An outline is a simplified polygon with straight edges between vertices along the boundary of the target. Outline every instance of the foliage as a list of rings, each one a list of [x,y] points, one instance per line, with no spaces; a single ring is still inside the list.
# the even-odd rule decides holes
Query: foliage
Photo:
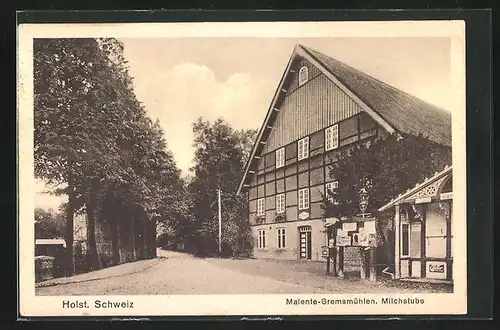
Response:
[[[236,192],[243,173],[244,167],[252,146],[255,131],[235,131],[224,119],[219,119],[212,123],[199,118],[193,125],[195,153],[193,170],[194,176],[189,183],[188,190],[191,198],[192,216],[189,233],[194,252],[200,254],[213,254],[218,252],[218,189],[221,189],[222,211],[222,245],[224,254],[234,256],[243,255],[248,256],[251,252],[253,242],[247,217],[247,205],[243,196],[237,196]]]
[[[64,214],[60,212],[55,213],[47,211],[41,208],[35,208],[35,239],[46,239],[63,238],[65,230],[65,223]]]
[[[369,198],[367,211],[375,214],[377,209],[401,193],[412,187],[446,166],[451,164],[451,149],[433,142],[422,135],[392,134],[382,138],[378,138],[372,142],[361,144],[342,155],[339,160],[332,165],[329,171],[330,177],[338,181],[338,188],[329,195],[336,203],[327,203],[325,210],[327,216],[333,216],[338,218],[359,213],[359,192],[362,188],[367,189]]]
[[[132,82],[123,53],[123,44],[114,38],[97,39],[89,38],[72,39],[37,39],[34,44],[35,130],[35,175],[48,183],[64,186],[56,192],[69,195],[66,210],[68,256],[72,256],[73,231],[73,214],[84,205],[88,216],[89,256],[92,267],[99,268],[95,233],[97,224],[106,222],[116,229],[129,226],[130,218],[143,221],[141,227],[149,227],[148,222],[165,221],[175,209],[179,196],[178,192],[183,185],[172,155],[167,148],[159,123],[151,120],[135,95]],[[114,248],[115,262],[119,261],[119,249]],[[113,246],[118,247],[118,235],[113,236]],[[120,217],[117,212],[118,208],[123,211]]]
[[[274,218],[275,222],[285,222],[286,220],[286,215],[283,211],[282,213],[276,213]]]

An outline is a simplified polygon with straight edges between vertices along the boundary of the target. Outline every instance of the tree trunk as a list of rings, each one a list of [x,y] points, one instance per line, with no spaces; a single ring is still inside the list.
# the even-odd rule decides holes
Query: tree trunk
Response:
[[[119,221],[118,212],[119,204],[116,197],[112,195],[111,199],[111,203],[109,205],[108,214],[108,218],[111,225],[112,244],[113,258],[113,265],[116,265],[120,263],[120,250],[119,231],[119,227],[118,223]]]
[[[129,251],[130,247],[129,236],[129,227],[128,223],[129,219],[128,213],[123,211],[123,206],[120,202],[120,209],[118,213],[120,217],[118,223],[118,237],[120,244],[119,248],[120,258],[120,263],[127,262],[129,259]]]
[[[96,231],[96,221],[98,221],[97,194],[98,187],[94,183],[91,188],[89,196],[89,200],[87,204],[87,234],[88,254],[90,269],[95,270],[101,269],[100,259],[97,248]]]
[[[73,190],[73,183],[69,181],[69,186],[68,188],[70,192],[68,195],[68,206],[66,212],[66,226],[65,230],[66,252],[66,267],[65,272],[67,277],[73,276],[75,272],[74,255],[74,251],[73,247],[74,243],[74,222],[75,202],[75,198]]]
[[[136,247],[136,229],[135,221],[136,223],[136,218],[135,214],[131,211],[130,224],[129,235],[130,243],[131,257],[131,261],[135,261],[137,260]]]

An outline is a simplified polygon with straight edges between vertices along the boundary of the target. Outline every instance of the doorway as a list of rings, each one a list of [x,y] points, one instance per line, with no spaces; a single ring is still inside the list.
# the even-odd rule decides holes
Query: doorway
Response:
[[[308,260],[312,259],[312,249],[311,230],[311,226],[303,226],[299,227],[299,236],[300,242],[299,240],[300,259],[304,259]]]

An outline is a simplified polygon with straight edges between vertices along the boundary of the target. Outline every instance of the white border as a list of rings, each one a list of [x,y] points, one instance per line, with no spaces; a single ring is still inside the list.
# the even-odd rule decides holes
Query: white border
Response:
[[[19,140],[18,144],[19,184],[19,264],[20,316],[116,316],[125,314],[131,316],[176,315],[297,315],[408,314],[463,314],[467,312],[466,233],[466,192],[465,117],[465,21],[392,21],[388,22],[257,22],[235,23],[137,23],[115,24],[20,24],[18,30],[18,120]],[[452,228],[454,257],[453,272],[455,281],[453,294],[416,294],[408,295],[388,294],[383,297],[417,297],[425,300],[424,304],[410,305],[394,304],[386,305],[380,304],[381,294],[335,295],[207,295],[109,296],[103,297],[85,296],[57,297],[35,296],[33,259],[34,253],[34,240],[33,219],[34,215],[33,136],[33,38],[42,37],[62,38],[67,37],[101,37],[106,36],[124,38],[156,38],[165,37],[174,38],[197,37],[295,37],[448,37],[451,41],[451,79],[453,87],[452,145],[453,149],[454,223]],[[87,300],[91,302],[99,298],[135,301],[135,308],[130,310],[116,309],[62,309],[62,300]],[[373,298],[380,302],[376,305],[285,305],[285,298],[321,299],[356,298]]]

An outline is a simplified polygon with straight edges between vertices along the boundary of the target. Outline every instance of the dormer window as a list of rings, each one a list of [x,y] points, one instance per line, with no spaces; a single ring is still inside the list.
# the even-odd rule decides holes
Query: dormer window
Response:
[[[307,66],[304,66],[300,68],[299,73],[299,86],[301,86],[305,84],[308,80],[308,70]]]

